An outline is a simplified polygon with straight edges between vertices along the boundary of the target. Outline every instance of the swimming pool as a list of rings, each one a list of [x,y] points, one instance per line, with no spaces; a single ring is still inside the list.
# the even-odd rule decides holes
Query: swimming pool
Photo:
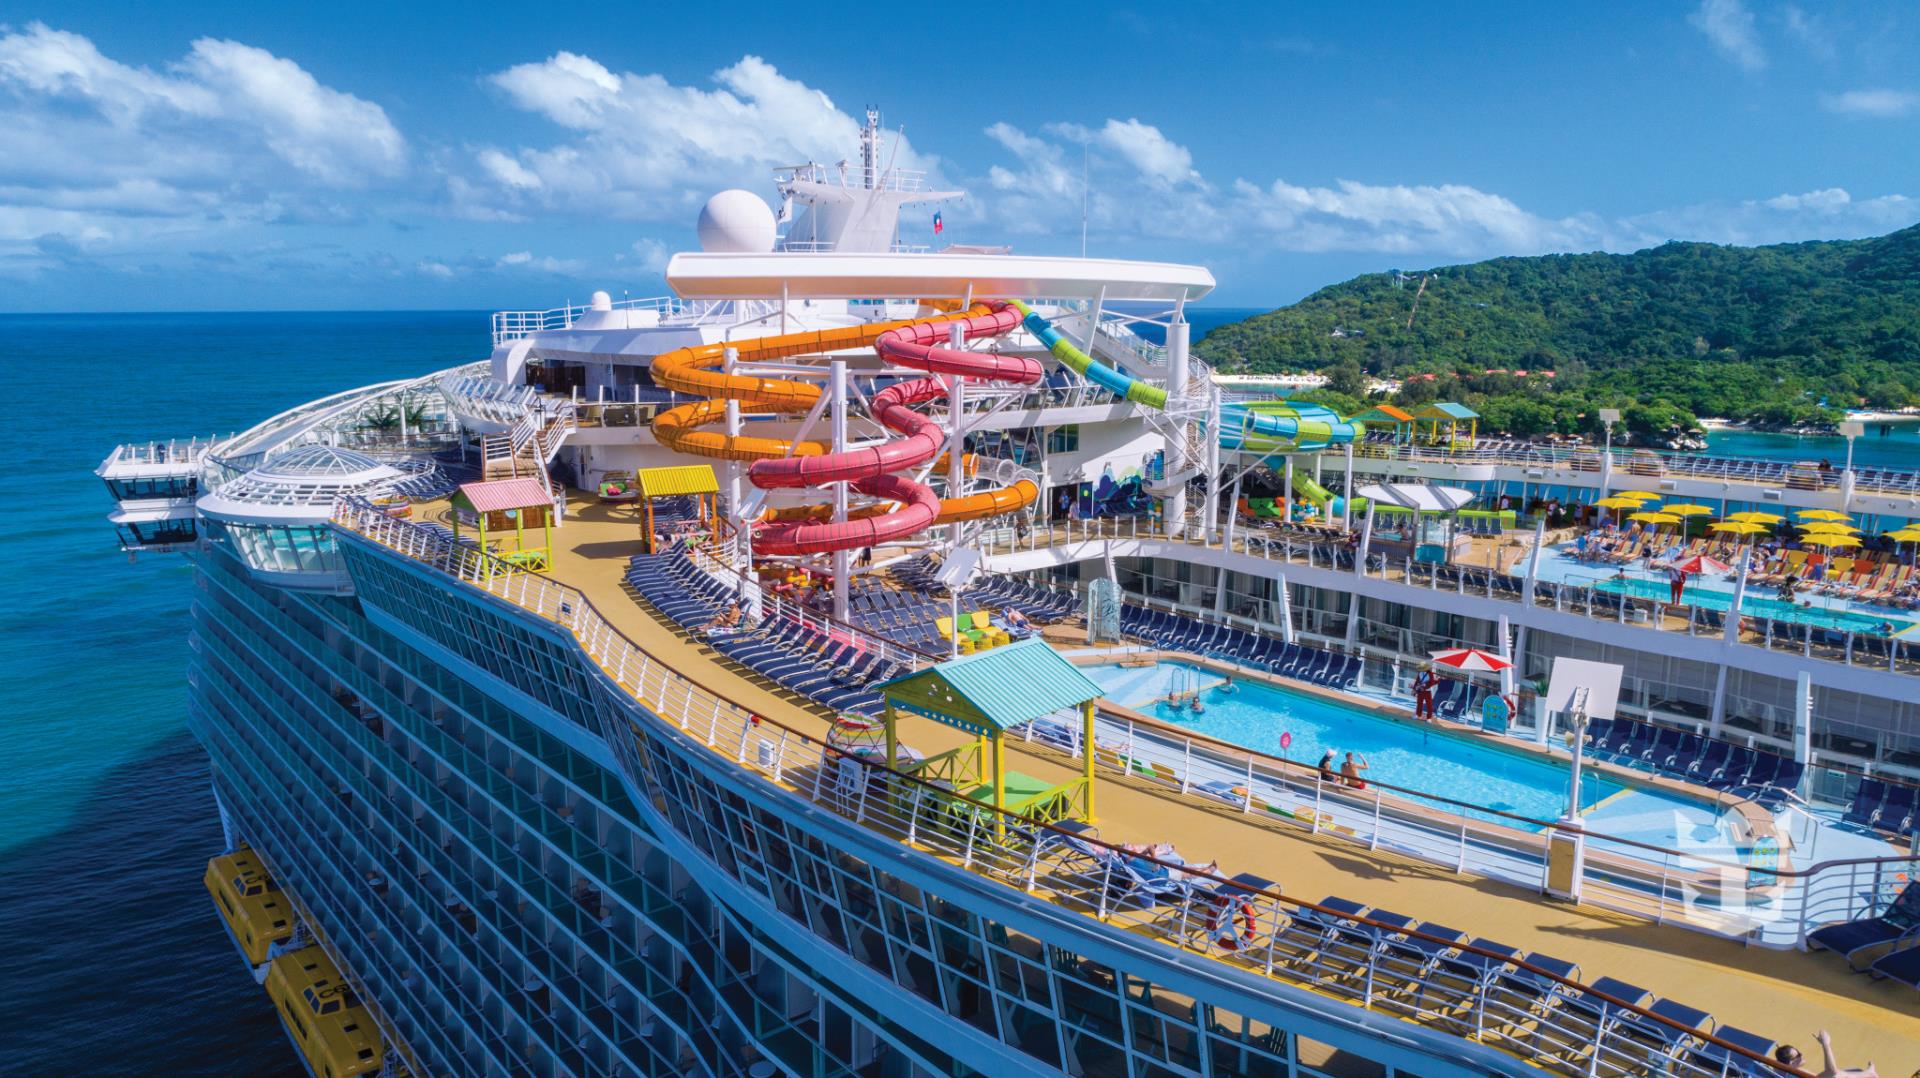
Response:
[[[1910,620],[1820,605],[1804,606],[1754,594],[1751,588],[1741,601],[1743,614],[1808,624],[1823,628],[1861,633],[1881,634],[1885,625],[1892,624],[1895,634],[1911,629],[1915,623]],[[1599,581],[1593,585],[1597,590],[1647,599],[1667,600],[1670,596],[1669,584],[1661,580],[1613,577]],[[1733,593],[1688,585],[1683,592],[1683,602],[1710,610],[1725,611],[1731,609]]]
[[[1392,719],[1351,703],[1241,680],[1228,690],[1221,675],[1189,663],[1163,662],[1150,666],[1097,665],[1082,668],[1102,687],[1106,698],[1196,733],[1311,766],[1327,751],[1352,752],[1369,763],[1365,778],[1541,820],[1558,819],[1565,810],[1570,777],[1566,765],[1440,729]],[[1734,853],[1733,827],[1709,804],[1676,794],[1620,783],[1592,770],[1583,774],[1581,804],[1589,830],[1616,837],[1703,852]],[[1202,715],[1166,704],[1169,692],[1197,689],[1206,707]],[[1473,816],[1530,831],[1538,828],[1487,813],[1468,812]]]

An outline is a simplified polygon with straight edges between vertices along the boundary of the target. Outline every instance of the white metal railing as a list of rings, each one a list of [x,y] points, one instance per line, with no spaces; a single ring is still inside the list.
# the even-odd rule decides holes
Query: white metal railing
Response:
[[[1544,608],[1588,619],[1689,636],[1724,636],[1726,612],[1673,604],[1567,581],[1536,580],[1529,599],[1523,575],[1472,566],[1446,565],[1372,553],[1364,574],[1369,577],[1426,592],[1440,591]],[[1824,628],[1805,621],[1781,620],[1743,607],[1741,643],[1820,660],[1903,673],[1920,673],[1920,641],[1853,630]],[[1021,535],[1009,528],[983,530],[978,541],[986,557],[1121,538],[1220,547],[1218,536],[1209,537],[1203,520],[1192,519],[1182,536],[1169,535],[1154,518],[1131,517],[1041,522]],[[1267,560],[1343,572],[1352,572],[1353,552],[1343,537],[1322,537],[1243,524],[1232,537],[1231,552]],[[1077,554],[1105,553],[1088,548]],[[1405,602],[1421,601],[1410,594]]]
[[[909,192],[925,190],[928,173],[923,170],[888,168],[869,169],[861,165],[847,164],[829,165],[810,163],[805,165],[787,166],[775,169],[775,185],[790,184],[796,181],[835,185],[852,189]]]
[[[1700,1077],[1797,1072],[1649,1010],[1649,998],[1626,999],[1595,988],[1579,969],[1549,969],[1527,955],[1365,907],[1347,910],[1292,899],[1268,883],[1106,844],[1088,829],[1043,825],[954,797],[950,791],[859,757],[735,704],[651,656],[614,629],[580,593],[538,574],[525,572],[428,529],[388,517],[367,504],[342,501],[333,519],[342,530],[426,564],[566,629],[611,680],[684,738],[815,804],[918,850],[1110,925],[1356,1006],[1489,1044],[1548,1070],[1613,1078],[1649,1072]],[[1817,889],[1824,904],[1867,881],[1869,869],[1850,866]],[[1132,768],[1131,749],[1101,745],[1095,763]],[[726,861],[721,868],[762,889],[773,884]]]
[[[715,324],[724,320],[751,321],[778,310],[778,304],[764,301],[706,300],[687,301],[674,296],[617,299],[601,311],[654,311],[662,324],[698,326]],[[571,329],[584,317],[596,311],[591,305],[571,305],[545,310],[497,311],[492,315],[492,339],[495,346],[536,333]]]
[[[178,468],[185,470],[196,467],[215,445],[227,439],[209,437],[139,443],[125,443],[116,446],[102,462],[96,472],[106,477],[118,469],[138,469],[143,471]]]

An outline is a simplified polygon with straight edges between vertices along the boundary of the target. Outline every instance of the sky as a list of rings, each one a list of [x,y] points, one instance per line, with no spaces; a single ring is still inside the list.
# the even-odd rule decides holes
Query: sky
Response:
[[[965,197],[905,211],[902,239],[930,243],[934,209],[946,226],[937,243],[1005,244],[1025,253],[1078,255],[1085,206],[1088,255],[1202,263],[1221,282],[1209,305],[1277,306],[1359,273],[1547,252],[1630,251],[1674,239],[1749,244],[1879,235],[1920,221],[1920,5],[1749,0],[1573,4],[1292,4],[1039,7],[1025,17],[946,9],[691,5],[540,9],[478,3],[296,5],[5,0],[0,5],[0,311],[544,308],[583,300],[595,288],[632,296],[665,294],[665,259],[693,247],[697,209],[716,190],[741,186],[772,200],[774,166],[855,157],[862,110],[875,104],[896,136],[895,167],[923,169]]]

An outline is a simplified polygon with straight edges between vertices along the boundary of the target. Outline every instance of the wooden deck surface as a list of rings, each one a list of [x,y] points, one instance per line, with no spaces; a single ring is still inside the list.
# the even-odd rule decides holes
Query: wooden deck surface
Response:
[[[1263,823],[1200,797],[1102,772],[1097,797],[1099,836],[1108,842],[1170,842],[1190,864],[1218,860],[1223,876],[1249,871],[1279,882],[1287,896],[1313,901],[1335,894],[1528,950],[1544,952],[1578,963],[1585,979],[1612,976],[1711,1012],[1719,1021],[1795,1043],[1817,1064],[1814,1030],[1830,1029],[1848,1067],[1875,1060],[1882,1075],[1906,1075],[1920,1068],[1920,992],[1850,973],[1837,955],[1760,949],[1629,916],[1551,901],[1525,889]],[[607,619],[643,649],[748,708],[805,732],[824,735],[830,715],[724,659],[645,607],[623,582],[630,555],[641,552],[639,517],[633,508],[604,506],[575,493],[564,526],[556,531],[552,577],[582,591]],[[1059,783],[1074,775],[1063,756],[1010,741],[1008,765],[1037,778]],[[903,725],[903,741],[928,754],[959,746],[966,736],[927,720],[909,717]]]

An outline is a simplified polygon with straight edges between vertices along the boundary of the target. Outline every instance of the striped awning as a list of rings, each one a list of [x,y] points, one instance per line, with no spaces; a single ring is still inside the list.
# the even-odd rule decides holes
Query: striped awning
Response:
[[[681,495],[717,493],[719,488],[714,470],[710,465],[686,465],[640,469],[635,474],[641,496],[651,498]]]
[[[553,501],[539,480],[531,478],[515,478],[463,484],[454,499],[456,505],[462,500],[475,511],[485,513],[550,506]]]

